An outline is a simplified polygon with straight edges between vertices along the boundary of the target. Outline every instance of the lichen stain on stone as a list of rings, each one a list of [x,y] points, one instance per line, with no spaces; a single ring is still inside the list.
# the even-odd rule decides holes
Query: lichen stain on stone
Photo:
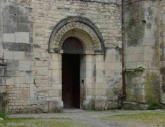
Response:
[[[162,67],[160,70],[160,72],[162,76],[162,87],[161,85],[162,89],[162,92],[165,93],[165,67]]]
[[[150,6],[148,9],[149,16],[151,16],[152,18],[153,12],[153,11]]]
[[[159,67],[160,63],[160,59],[159,61],[158,56],[160,56],[159,53],[159,48],[155,47],[154,49],[154,53],[152,59],[152,65],[158,67]]]
[[[115,100],[119,102],[121,98],[122,94],[121,78],[120,76],[119,76],[119,75],[115,77],[117,78],[109,77],[108,75],[107,80],[107,82],[108,86],[106,92],[106,96],[108,100]]]
[[[160,49],[159,51],[160,47],[159,44],[160,46],[159,41],[159,30],[158,26],[159,26],[158,18],[156,15],[155,19],[155,23],[156,27],[154,32],[155,44],[153,48],[154,48],[154,54],[152,60],[152,65],[155,66],[159,67],[160,63],[160,59],[157,57],[160,56]]]
[[[127,86],[126,89],[127,101],[137,102],[141,103],[139,102],[143,102],[142,97],[143,99],[142,90],[143,84],[142,79],[143,75],[143,71],[132,71],[134,72],[130,72],[126,73],[126,82]]]
[[[152,24],[151,23],[147,23],[147,28],[150,29],[152,28]]]
[[[125,28],[128,41],[128,46],[136,46],[140,44],[141,44],[142,40],[144,36],[145,27],[145,23],[143,22],[144,18],[144,9],[142,5],[140,4],[142,3],[137,2],[133,4],[132,4],[128,7],[126,8],[126,12],[128,16],[127,17],[125,20]]]
[[[30,30],[29,10],[30,11],[28,8],[23,8],[15,4],[8,4],[10,5],[6,5],[3,9],[2,12],[3,16],[4,28],[4,33],[8,33],[21,32],[29,32]]]
[[[159,76],[154,72],[150,72],[152,73],[147,73],[145,81],[145,86],[146,100],[148,104],[159,104],[160,102],[160,89],[159,85],[160,83]]]

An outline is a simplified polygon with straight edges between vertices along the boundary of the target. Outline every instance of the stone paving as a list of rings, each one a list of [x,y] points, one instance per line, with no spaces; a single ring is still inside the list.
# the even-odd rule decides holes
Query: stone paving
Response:
[[[149,111],[144,110],[142,111],[137,110],[135,111],[117,110],[105,111],[99,112],[101,111],[96,112],[92,111],[76,110],[64,110],[64,112],[62,113],[46,114],[21,114],[9,115],[10,118],[42,118],[46,119],[53,118],[61,118],[59,119],[66,118],[71,119],[75,121],[77,121],[90,126],[93,127],[123,127],[125,126],[120,126],[114,123],[109,121],[105,121],[100,118],[102,118],[108,116],[120,114],[129,114],[145,112],[151,112]],[[162,110],[155,110],[159,112],[161,111],[165,112]]]

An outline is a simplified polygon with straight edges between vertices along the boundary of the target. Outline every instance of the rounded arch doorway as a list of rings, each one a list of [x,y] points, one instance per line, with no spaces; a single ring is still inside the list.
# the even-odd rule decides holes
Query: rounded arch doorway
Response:
[[[49,45],[48,50],[51,55],[52,60],[56,63],[52,70],[50,68],[50,78],[53,79],[52,83],[55,89],[57,89],[56,86],[58,86],[58,91],[59,93],[57,99],[58,104],[63,108],[79,108],[88,109],[94,105],[93,103],[96,97],[96,90],[99,83],[99,79],[101,75],[103,78],[103,68],[99,68],[102,66],[105,54],[104,40],[97,26],[88,19],[84,17],[75,17],[69,17],[60,21],[54,28],[51,34],[49,41]]]
[[[62,46],[63,51],[62,58],[62,101],[63,99],[64,108],[80,108],[80,63],[81,55],[83,52],[83,47],[82,42],[78,39],[74,37],[68,37],[64,42]]]

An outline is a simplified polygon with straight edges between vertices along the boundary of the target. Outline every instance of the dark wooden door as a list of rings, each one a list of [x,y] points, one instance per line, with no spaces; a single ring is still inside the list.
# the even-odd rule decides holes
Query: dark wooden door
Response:
[[[62,97],[64,105],[64,108],[80,108],[80,55],[72,54],[64,54],[62,58]]]

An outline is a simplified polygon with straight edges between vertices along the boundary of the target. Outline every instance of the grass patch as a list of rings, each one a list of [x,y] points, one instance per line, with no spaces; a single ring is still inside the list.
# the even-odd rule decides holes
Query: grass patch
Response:
[[[2,121],[0,121],[0,127],[90,127],[81,123],[76,122],[69,119],[39,119],[30,118],[26,119],[10,119]]]
[[[123,125],[129,127],[165,127],[165,113],[153,112],[147,112],[143,113],[129,114],[115,115],[102,118],[105,120],[109,120],[116,123],[120,125]]]
[[[8,118],[7,114],[4,112],[0,112],[0,118],[4,118],[2,119],[7,120]]]

